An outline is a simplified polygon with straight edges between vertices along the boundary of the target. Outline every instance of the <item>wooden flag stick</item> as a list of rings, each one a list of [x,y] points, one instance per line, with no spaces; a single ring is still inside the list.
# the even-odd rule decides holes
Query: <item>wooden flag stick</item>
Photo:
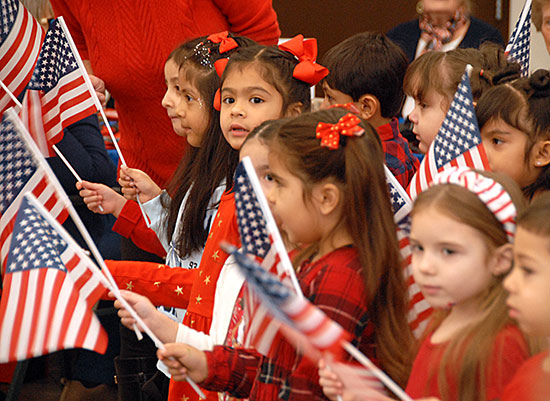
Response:
[[[14,95],[0,79],[0,85],[2,88],[8,95],[20,110],[22,109],[22,105],[19,101]]]

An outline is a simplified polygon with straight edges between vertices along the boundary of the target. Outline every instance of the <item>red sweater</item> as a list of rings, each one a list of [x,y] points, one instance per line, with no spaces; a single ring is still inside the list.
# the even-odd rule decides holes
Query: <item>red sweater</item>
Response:
[[[514,375],[517,369],[528,358],[528,350],[523,336],[518,328],[514,326],[508,326],[497,335],[494,346],[486,372],[486,400],[496,400],[500,399],[504,388]],[[425,397],[435,397],[442,398],[438,387],[438,375],[440,362],[447,344],[433,344],[429,335],[422,344],[413,364],[406,390],[407,394],[414,399]],[[451,366],[446,372],[449,395],[448,401],[458,401],[458,386],[456,374],[453,374]]]
[[[185,146],[185,140],[174,133],[169,119],[161,104],[165,89],[163,68],[166,60],[171,51],[182,42],[203,35],[226,30],[249,37],[265,44],[275,44],[280,34],[276,16],[270,0],[164,0],[146,1],[124,0],[51,0],[56,16],[63,16],[82,58],[90,61],[95,75],[104,80],[107,88],[116,100],[116,107],[119,115],[120,147],[127,164],[131,167],[143,170],[160,186],[166,185],[182,156]]]
[[[523,364],[510,382],[505,388],[501,400],[504,401],[515,401],[519,400],[528,401],[546,401],[550,399],[550,371],[543,369],[545,362],[550,356],[548,350],[536,355]]]

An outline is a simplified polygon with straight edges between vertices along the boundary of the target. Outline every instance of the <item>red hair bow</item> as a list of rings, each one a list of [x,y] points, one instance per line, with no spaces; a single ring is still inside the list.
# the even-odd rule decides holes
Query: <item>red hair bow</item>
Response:
[[[214,97],[213,106],[215,110],[220,111],[221,109],[221,93],[219,87],[216,92]]]
[[[209,40],[213,43],[220,43],[219,49],[219,53],[223,53],[238,47],[238,43],[232,38],[228,37],[228,31],[221,32],[209,35],[207,38]]]
[[[227,58],[220,58],[214,62],[214,67],[218,76],[221,78],[224,71],[228,63],[229,59]]]
[[[340,135],[351,136],[361,136],[365,130],[358,125],[361,120],[356,116],[350,113],[348,113],[338,120],[337,124],[333,124],[324,122],[319,122],[316,128],[316,138],[321,138],[321,146],[327,147],[331,150],[339,149]]]
[[[294,69],[293,77],[314,86],[329,74],[329,70],[321,65],[315,62],[317,55],[317,40],[313,38],[313,39],[304,40],[304,36],[300,34],[292,39],[279,45],[280,49],[289,52],[298,58],[299,62]]]

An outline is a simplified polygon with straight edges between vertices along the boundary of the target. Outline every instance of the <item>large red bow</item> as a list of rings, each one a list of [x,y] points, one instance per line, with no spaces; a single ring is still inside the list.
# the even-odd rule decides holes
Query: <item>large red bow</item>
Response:
[[[214,62],[214,67],[218,76],[221,78],[224,71],[228,63],[229,59],[227,58],[220,58]]]
[[[315,85],[329,74],[329,70],[321,65],[315,62],[317,55],[317,40],[313,38],[313,39],[304,40],[304,36],[300,34],[293,38],[279,45],[280,49],[289,52],[298,58],[299,62],[294,69],[293,73],[293,77],[310,84],[311,85]]]
[[[351,136],[361,136],[365,130],[358,125],[361,120],[356,116],[350,113],[348,113],[338,120],[336,124],[327,123],[323,122],[319,122],[316,128],[316,138],[321,138],[321,146],[327,147],[332,150],[338,149],[340,140],[340,135]]]
[[[238,43],[232,38],[228,37],[228,31],[225,31],[213,34],[212,34],[207,37],[207,39],[214,43],[220,43],[219,49],[219,53],[223,53],[238,47]]]

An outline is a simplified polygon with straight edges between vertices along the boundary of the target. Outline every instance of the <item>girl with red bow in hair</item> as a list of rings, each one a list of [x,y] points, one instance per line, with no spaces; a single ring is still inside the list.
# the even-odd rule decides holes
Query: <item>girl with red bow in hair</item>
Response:
[[[395,352],[402,344],[406,350],[413,343],[406,319],[406,289],[400,265],[398,246],[394,231],[389,196],[385,179],[381,146],[375,130],[367,123],[342,109],[336,108],[298,116],[283,122],[280,126],[261,137],[269,146],[269,174],[275,182],[267,195],[272,211],[291,242],[307,245],[293,261],[297,269],[297,277],[304,295],[347,331],[359,349],[378,363],[401,384],[407,379],[410,360],[406,352]],[[311,400],[324,399],[315,363],[297,353],[289,342],[282,340],[274,344],[273,357],[262,356],[254,350],[217,346],[211,351],[201,351],[191,346],[178,343],[166,344],[166,350],[157,353],[169,368],[174,380],[184,380],[186,374],[206,389],[228,392],[235,397],[256,400]],[[227,79],[222,86],[222,101],[227,98]]]
[[[328,70],[315,63],[317,49],[316,40],[304,41],[301,35],[277,48],[258,45],[241,48],[227,60],[222,58],[214,63],[214,67],[221,77],[221,86],[214,99],[214,108],[220,111],[220,126],[227,145],[231,150],[219,150],[236,155],[249,133],[264,121],[296,115],[311,108],[310,88],[328,74]],[[220,240],[240,246],[235,210],[234,194],[226,184],[226,190],[222,195],[205,244],[197,274],[190,291],[182,287],[185,294],[180,298],[188,301],[183,324],[179,326],[165,319],[153,310],[145,298],[131,294],[126,294],[128,300],[152,328],[162,341],[189,341],[203,349],[210,349],[223,337],[209,338],[218,280],[228,255],[220,247]],[[169,399],[197,399],[196,393],[185,383],[171,383]],[[237,156],[231,158],[232,163],[194,166],[204,173],[220,167],[231,180],[236,167]],[[179,269],[174,269],[173,275],[161,276],[172,283],[186,282],[187,275]],[[220,42],[220,50],[229,44],[226,35],[217,35],[209,39]],[[134,319],[126,319],[127,313],[121,309],[122,323],[131,328]],[[177,296],[171,291],[172,302],[178,302]],[[150,300],[157,305],[158,300]],[[156,274],[156,281],[160,275]]]

